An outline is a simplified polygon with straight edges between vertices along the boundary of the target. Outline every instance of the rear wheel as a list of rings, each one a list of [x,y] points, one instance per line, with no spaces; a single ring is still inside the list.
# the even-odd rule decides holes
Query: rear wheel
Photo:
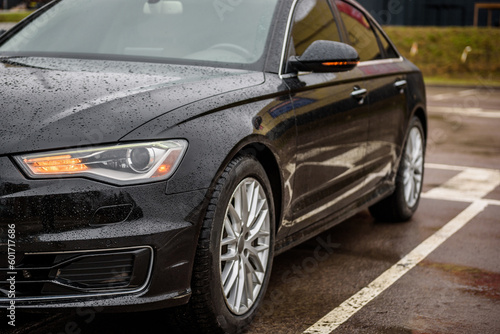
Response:
[[[411,122],[401,162],[399,168],[396,180],[396,188],[393,194],[389,197],[371,207],[370,212],[377,220],[396,221],[407,221],[412,217],[419,204],[423,181],[425,153],[425,138],[423,128],[420,120],[415,116]]]
[[[241,156],[234,159],[227,167],[218,181],[208,207],[199,240],[193,272],[192,287],[193,293],[189,304],[183,308],[177,318],[183,322],[186,328],[186,332],[235,333],[241,332],[252,320],[262,300],[269,281],[272,263],[274,244],[274,207],[270,184],[264,169],[255,158],[248,156]]]

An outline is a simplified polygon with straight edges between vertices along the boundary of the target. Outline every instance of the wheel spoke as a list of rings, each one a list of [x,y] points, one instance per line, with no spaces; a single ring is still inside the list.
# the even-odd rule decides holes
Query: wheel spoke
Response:
[[[405,198],[408,204],[409,203],[411,202],[411,198],[413,190],[413,182],[412,178],[409,178],[408,184],[405,185]]]
[[[228,278],[230,279],[223,285],[224,292],[226,296],[233,296],[234,298],[234,289],[238,276],[239,265],[239,261],[235,261],[229,270]]]
[[[245,185],[244,185],[240,187],[239,191],[241,195],[241,206],[240,211],[239,211],[242,222],[242,228],[247,219],[248,219],[249,209],[248,195],[247,190]]]
[[[249,209],[249,213],[246,222],[246,228],[250,227],[251,224],[255,218],[256,214],[257,206],[259,198],[259,187],[253,182],[249,185],[249,189],[247,191],[249,195],[249,206],[248,204]]]
[[[415,172],[419,172],[417,173],[422,174],[423,168],[423,156],[420,155],[414,162],[413,164],[415,168]]]
[[[228,278],[233,274],[233,269],[235,265],[236,261],[228,261],[230,262],[226,262],[226,264],[224,267],[224,269],[221,276],[223,285],[226,286]]]
[[[231,235],[236,237],[237,236],[241,233],[243,223],[242,220],[241,215],[238,211],[234,206],[230,204],[228,207],[228,218],[230,219],[225,219],[224,223],[226,224],[226,220],[228,220],[228,222],[231,226],[230,227],[226,227],[226,231],[227,231],[229,235],[231,230]]]
[[[233,237],[226,237],[228,238],[224,238],[221,242],[221,246],[232,246],[236,245],[237,241],[237,239]]]
[[[413,156],[413,147],[414,145],[413,140],[413,136],[411,131],[408,139],[407,148],[407,154],[409,158],[409,160],[410,162]]]
[[[419,132],[418,131],[414,132],[413,141],[414,142],[413,147],[413,155],[414,159],[413,162],[420,157],[421,157],[422,147],[421,137]]]
[[[252,306],[259,294],[266,275],[271,238],[269,207],[264,189],[258,181],[252,178],[247,178],[240,183],[235,190],[227,208],[226,215],[223,224],[223,231],[220,241],[220,254],[221,283],[226,302],[232,312],[239,315],[243,314]]]
[[[251,300],[253,300],[255,296],[254,297],[255,283],[259,285],[261,285],[262,284],[256,275],[255,270],[247,257],[243,256],[242,260],[246,269],[246,280],[245,285],[246,293],[247,297]],[[256,278],[256,283],[255,281],[254,283],[254,278]]]
[[[416,196],[416,184],[414,180],[415,179],[412,179],[411,184],[412,184],[410,196],[409,200],[411,201],[411,202],[415,200]]]
[[[264,244],[261,248],[257,249],[253,247],[248,247],[247,249],[249,252],[249,257],[251,257],[253,262],[256,267],[256,271],[261,272],[261,273],[265,272],[265,268],[259,256],[259,253],[263,252],[268,249],[270,248]]]
[[[237,235],[235,231],[234,230],[233,225],[228,217],[227,216],[224,220],[224,230],[227,234],[228,237],[236,239]]]
[[[231,251],[225,254],[221,255],[221,262],[224,262],[237,260],[238,256],[238,255],[235,251]]]
[[[249,229],[253,229],[253,227],[255,223],[259,218],[260,215],[263,210],[263,209],[267,202],[265,200],[259,199],[256,201],[255,202],[255,206],[256,208],[253,215],[253,218],[250,220],[249,221],[247,225]]]
[[[403,184],[406,186],[404,187],[408,186],[409,183],[411,179],[411,176],[409,171],[406,171],[404,175],[403,182]]]
[[[236,292],[236,297],[235,304],[236,312],[239,312],[241,305],[242,307],[243,296],[245,288],[245,280],[246,282],[245,275],[245,267],[242,263],[239,267],[238,278],[238,280]]]
[[[421,132],[417,127],[413,127],[409,133],[407,144],[405,151],[403,169],[404,173],[403,177],[404,195],[407,205],[410,207],[414,206],[417,202],[420,194],[422,184],[423,166],[424,159],[423,152],[423,138]]]
[[[268,210],[262,210],[260,213],[259,217],[255,225],[249,232],[249,237],[247,241],[253,241],[261,235],[259,235],[262,231],[262,227],[264,223],[268,217]]]
[[[251,272],[247,272],[246,282],[245,285],[246,295],[248,299],[250,305],[253,301],[256,296],[254,296],[254,292],[253,271]]]
[[[415,174],[414,178],[415,186],[415,197],[419,194],[421,190],[422,180],[422,176],[420,175]]]
[[[422,181],[422,175],[420,174],[415,173],[413,177],[414,177],[414,182],[416,185],[420,185]]]

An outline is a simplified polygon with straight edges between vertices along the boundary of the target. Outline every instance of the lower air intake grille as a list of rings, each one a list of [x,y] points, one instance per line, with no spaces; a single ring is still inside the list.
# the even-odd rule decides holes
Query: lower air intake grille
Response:
[[[98,289],[121,288],[127,287],[130,284],[134,265],[134,254],[127,253],[121,254],[116,254],[88,256],[85,256],[70,263],[56,270],[54,279],[59,282],[84,289]]]
[[[64,252],[58,253],[33,253],[19,254],[20,262],[15,266],[15,270],[8,269],[7,266],[0,268],[0,299],[5,298],[10,287],[8,279],[12,276],[11,272],[15,272],[15,288],[16,298],[50,297],[73,296],[91,296],[97,294],[102,294],[120,292],[132,292],[137,291],[146,286],[151,271],[152,249],[148,247],[141,248],[99,251]]]

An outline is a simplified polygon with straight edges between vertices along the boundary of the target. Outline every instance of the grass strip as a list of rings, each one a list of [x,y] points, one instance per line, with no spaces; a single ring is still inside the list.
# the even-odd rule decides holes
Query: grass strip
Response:
[[[402,54],[417,65],[422,71],[428,82],[435,83],[478,84],[491,85],[500,85],[500,42],[500,28],[448,27],[395,27],[391,26],[384,29]],[[467,57],[462,59],[463,53],[467,53]],[[470,52],[466,52],[466,47],[470,47]],[[412,53],[412,48],[418,53]]]

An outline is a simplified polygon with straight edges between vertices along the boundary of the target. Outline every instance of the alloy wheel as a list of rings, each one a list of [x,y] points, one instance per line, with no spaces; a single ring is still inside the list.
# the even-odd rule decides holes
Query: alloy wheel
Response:
[[[271,223],[268,200],[262,185],[255,178],[246,178],[236,188],[229,202],[224,219],[220,245],[220,270],[222,290],[228,307],[235,315],[242,315],[250,309],[258,297],[267,272],[271,239],[270,233],[271,229]]]
[[[424,164],[424,154],[423,137],[421,132],[417,127],[413,127],[410,132],[406,146],[404,158],[404,172],[403,176],[404,192],[405,199],[408,206],[411,207],[415,206],[418,201],[422,187]]]

